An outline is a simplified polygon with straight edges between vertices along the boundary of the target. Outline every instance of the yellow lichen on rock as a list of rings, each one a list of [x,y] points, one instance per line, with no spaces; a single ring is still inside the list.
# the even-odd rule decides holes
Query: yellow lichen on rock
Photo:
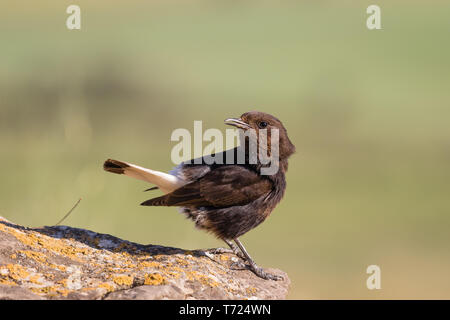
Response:
[[[57,286],[47,286],[45,287],[31,287],[30,290],[37,294],[44,294],[52,296],[56,296],[61,295],[65,297],[69,296],[67,295],[72,291],[65,289],[61,288]]]
[[[160,285],[165,283],[165,279],[164,278],[161,274],[157,273],[153,273],[151,274],[147,274],[145,277],[144,285]]]
[[[161,265],[161,263],[153,261],[143,261],[138,264],[139,269],[140,268],[159,268]]]
[[[37,274],[33,275],[30,275],[28,279],[29,282],[34,284],[38,284],[39,285],[43,283],[40,280],[41,277]]]
[[[253,287],[248,287],[246,290],[247,294],[252,295],[254,295],[257,291],[257,289]]]
[[[14,282],[9,280],[5,277],[1,277],[0,275],[0,285],[16,286],[17,286],[17,283]]]
[[[100,288],[104,289],[108,292],[110,292],[114,291],[114,287],[115,288],[112,284],[105,282],[98,284],[98,288]]]
[[[186,266],[190,264],[185,260],[178,258],[177,257],[176,262],[177,264],[181,266]]]
[[[193,271],[186,272],[186,273],[188,280],[193,281],[197,281],[203,284],[211,287],[215,287],[219,286],[219,283],[208,276],[201,273],[197,271],[193,270]]]
[[[117,285],[124,286],[130,286],[133,284],[134,278],[130,276],[126,275],[119,275],[117,276],[113,276],[112,279]]]
[[[36,247],[38,243],[38,239],[39,240],[33,233],[27,234],[24,233],[15,229],[7,227],[6,230],[9,233],[16,237],[16,239],[23,243],[23,244],[27,245],[31,247]]]
[[[27,279],[30,275],[30,274],[27,270],[27,269],[22,266],[18,264],[10,264],[6,265],[6,269],[7,268],[9,272],[8,276],[13,279],[17,281],[22,281]]]
[[[122,298],[161,299],[165,298],[224,299],[247,299],[252,297],[263,298],[284,297],[288,283],[278,286],[279,293],[274,294],[274,283],[261,280],[248,271],[235,271],[228,268],[231,262],[231,254],[216,254],[217,260],[208,258],[201,252],[159,246],[135,244],[112,236],[67,226],[28,228],[5,222],[0,218],[0,287],[19,286],[20,290],[2,290],[6,293],[6,298],[31,298],[35,297],[47,299],[113,299]],[[149,286],[162,286],[155,289]]]
[[[58,269],[63,272],[67,271],[66,270],[66,267],[63,265],[49,264],[49,267],[53,269]]]
[[[76,248],[68,244],[65,244],[64,241],[57,239],[38,233],[34,231],[29,231],[29,233],[25,233],[17,230],[13,228],[7,227],[2,224],[3,230],[13,235],[18,240],[22,243],[32,248],[38,249],[42,247],[53,252],[54,253],[61,254],[79,262],[83,262],[83,260],[79,258],[79,255],[88,255],[90,252],[90,250],[86,248]],[[30,254],[30,251],[26,254]]]
[[[62,285],[63,287],[67,287],[68,279],[63,279],[57,282],[57,283]]]
[[[19,250],[18,252],[23,254],[30,258],[39,263],[46,263],[47,259],[45,254],[41,252],[28,250]]]

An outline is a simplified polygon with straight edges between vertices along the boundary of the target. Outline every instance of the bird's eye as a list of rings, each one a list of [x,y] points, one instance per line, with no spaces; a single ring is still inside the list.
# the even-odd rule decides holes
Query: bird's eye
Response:
[[[262,121],[258,123],[258,127],[261,129],[263,129],[267,127],[268,123],[264,121]]]

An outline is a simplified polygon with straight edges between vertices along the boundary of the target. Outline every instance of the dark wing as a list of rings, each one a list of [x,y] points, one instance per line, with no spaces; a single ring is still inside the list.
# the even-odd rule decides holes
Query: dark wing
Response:
[[[203,206],[224,207],[246,204],[268,193],[272,188],[272,182],[263,176],[259,175],[253,171],[249,170],[241,166],[231,165],[217,168],[209,172],[201,178],[182,187],[166,195],[145,201],[140,205],[151,206],[184,206],[199,207]]]

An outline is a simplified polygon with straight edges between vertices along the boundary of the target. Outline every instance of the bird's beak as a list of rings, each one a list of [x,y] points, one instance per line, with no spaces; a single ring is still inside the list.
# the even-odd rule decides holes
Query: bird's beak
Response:
[[[229,118],[229,119],[224,120],[225,124],[237,127],[238,128],[242,128],[240,129],[246,130],[252,127],[241,119],[233,118]]]

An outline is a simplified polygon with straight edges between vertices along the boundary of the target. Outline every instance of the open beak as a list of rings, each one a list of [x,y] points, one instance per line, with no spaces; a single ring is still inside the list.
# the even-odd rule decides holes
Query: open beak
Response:
[[[237,127],[238,128],[242,128],[240,129],[246,130],[250,128],[252,128],[248,124],[240,119],[234,118],[229,118],[229,119],[224,120],[225,124]]]

